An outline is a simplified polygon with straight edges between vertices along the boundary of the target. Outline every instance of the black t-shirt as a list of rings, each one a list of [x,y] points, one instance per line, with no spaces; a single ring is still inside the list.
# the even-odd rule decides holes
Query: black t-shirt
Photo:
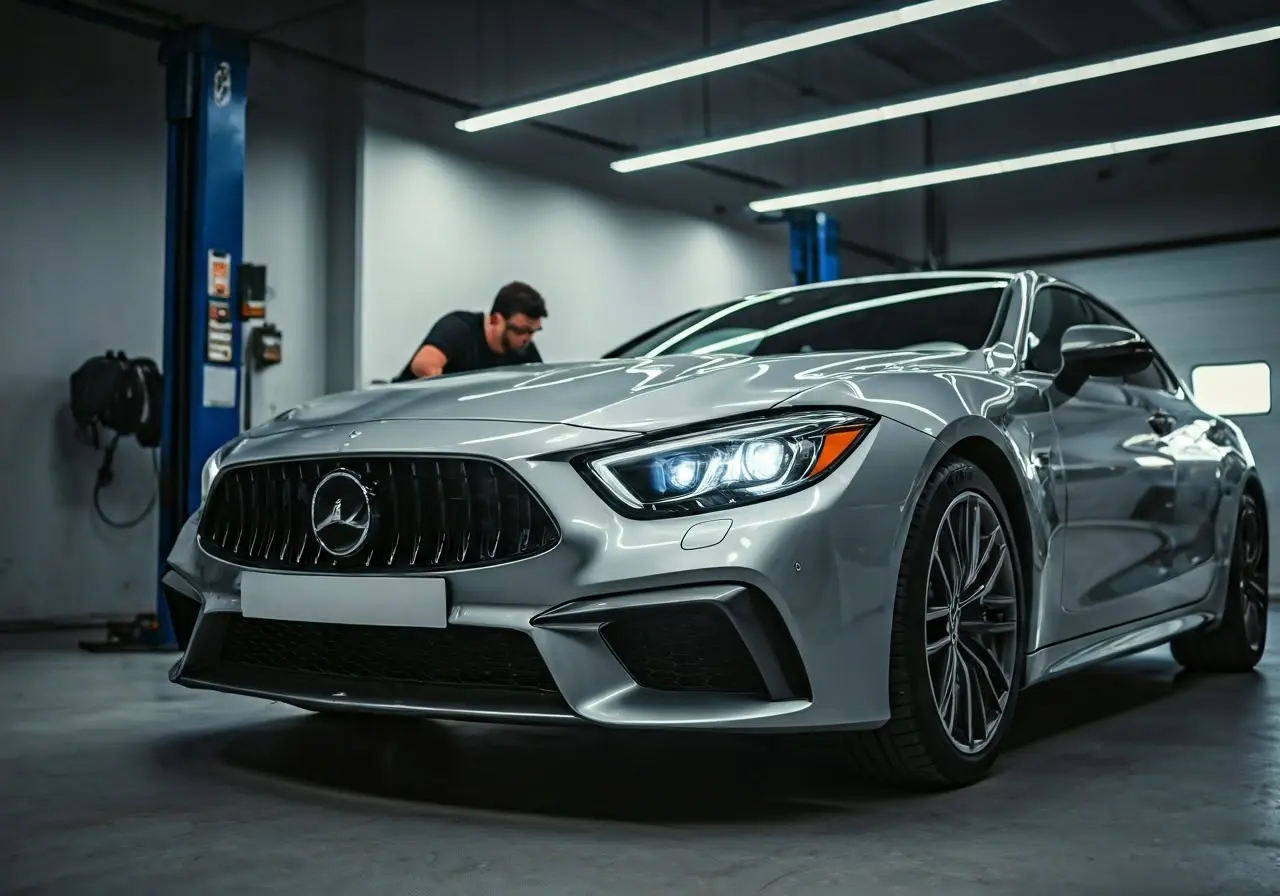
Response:
[[[495,354],[488,346],[484,333],[484,314],[479,312],[454,311],[439,319],[418,347],[430,345],[442,351],[447,360],[443,373],[448,374],[525,363],[541,363],[542,359],[535,345],[530,342],[522,353]],[[410,368],[412,358],[391,382],[406,382],[416,379]]]

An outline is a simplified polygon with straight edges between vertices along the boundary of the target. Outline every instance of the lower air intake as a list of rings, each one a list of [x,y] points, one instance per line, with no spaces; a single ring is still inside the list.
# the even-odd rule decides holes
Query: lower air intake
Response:
[[[557,687],[530,636],[515,630],[468,626],[452,626],[446,629],[430,629],[289,622],[235,617],[230,621],[222,645],[221,662],[294,673],[341,678],[450,687],[470,687],[555,693]]]
[[[665,691],[734,694],[767,697],[767,689],[759,669],[734,625],[718,604],[703,602],[631,610],[602,626],[601,636],[630,675],[640,686]]]

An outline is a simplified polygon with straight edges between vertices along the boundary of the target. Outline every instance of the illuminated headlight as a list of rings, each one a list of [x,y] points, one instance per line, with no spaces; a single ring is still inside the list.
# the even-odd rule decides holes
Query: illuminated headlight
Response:
[[[618,504],[644,515],[662,516],[692,513],[748,503],[790,492],[819,480],[849,454],[873,422],[866,417],[842,412],[823,411],[798,413],[745,424],[719,428],[649,443],[642,447],[595,457],[585,462],[588,472]]]

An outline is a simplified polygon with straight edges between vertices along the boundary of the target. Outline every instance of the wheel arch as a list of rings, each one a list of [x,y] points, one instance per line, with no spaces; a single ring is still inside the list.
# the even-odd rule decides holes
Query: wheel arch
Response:
[[[1024,614],[1031,614],[1034,608],[1030,604],[1035,593],[1036,547],[1026,498],[1018,475],[1011,461],[998,444],[985,436],[975,434],[963,437],[951,444],[943,459],[959,457],[971,462],[985,473],[993,482],[1009,516],[1018,553],[1019,569],[1028,605],[1021,608]],[[1024,619],[1031,620],[1034,615],[1024,615]]]
[[[1048,527],[1036,486],[1021,470],[1031,468],[1030,462],[1019,463],[1019,451],[1005,432],[988,419],[971,415],[952,422],[938,437],[923,467],[921,485],[939,467],[950,459],[963,458],[978,467],[992,480],[1009,515],[1019,558],[1019,569],[1028,605],[1022,608],[1029,623],[1037,617],[1036,596],[1041,593],[1040,580],[1048,547]]]

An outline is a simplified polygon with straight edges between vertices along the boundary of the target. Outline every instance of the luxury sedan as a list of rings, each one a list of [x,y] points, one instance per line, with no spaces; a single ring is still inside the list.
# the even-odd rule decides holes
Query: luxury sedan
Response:
[[[684,314],[595,361],[518,366],[332,395],[296,408],[228,443],[207,461],[202,508],[181,529],[162,582],[183,655],[169,673],[176,684],[278,701],[319,712],[396,714],[458,720],[748,732],[829,732],[848,747],[851,766],[914,786],[957,787],[979,780],[997,758],[1024,688],[1082,667],[1167,643],[1184,668],[1221,674],[1251,670],[1265,651],[1269,546],[1268,511],[1255,461],[1237,425],[1202,409],[1156,349],[1111,307],[1078,287],[1038,273],[933,272],[866,277],[772,291]]]

